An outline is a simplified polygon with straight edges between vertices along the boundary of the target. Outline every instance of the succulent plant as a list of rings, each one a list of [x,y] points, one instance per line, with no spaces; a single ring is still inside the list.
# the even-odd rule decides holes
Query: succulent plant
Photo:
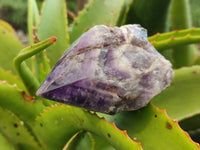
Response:
[[[72,149],[92,149],[96,150],[101,149],[120,149],[124,150],[145,149],[151,149],[155,150],[166,149],[200,149],[199,142],[199,121],[200,103],[199,99],[200,79],[200,73],[199,58],[194,49],[188,49],[187,44],[194,44],[200,42],[200,28],[193,28],[170,31],[165,30],[168,26],[169,22],[168,15],[177,15],[176,11],[185,11],[187,4],[185,0],[181,0],[181,7],[175,3],[171,3],[167,0],[161,1],[157,0],[142,0],[138,1],[126,0],[90,0],[84,8],[70,25],[67,24],[66,2],[63,0],[46,0],[43,5],[40,15],[35,0],[28,0],[28,26],[30,46],[25,48],[18,39],[12,27],[4,21],[0,21],[0,103],[0,143],[1,149],[39,150]],[[66,76],[61,76],[61,80],[57,82],[55,73],[59,74],[71,68],[76,68],[75,63],[78,59],[69,59],[68,57],[80,52],[80,61],[87,62],[86,56],[91,56],[91,54],[99,54],[100,50],[93,45],[104,40],[102,36],[95,37],[96,31],[91,34],[92,39],[86,40],[85,36],[95,29],[103,28],[106,30],[120,31],[125,28],[131,28],[138,29],[136,25],[130,26],[124,25],[138,23],[147,28],[149,34],[154,34],[147,39],[145,31],[137,32],[140,40],[144,38],[145,44],[141,46],[148,46],[147,50],[152,51],[149,57],[142,48],[139,47],[140,43],[132,44],[138,49],[138,55],[140,51],[145,52],[142,62],[147,56],[146,64],[139,61],[135,64],[134,63],[139,57],[135,58],[135,53],[131,54],[128,49],[122,49],[122,51],[128,53],[126,58],[124,54],[116,59],[117,63],[114,67],[120,70],[125,69],[123,65],[125,57],[128,63],[134,64],[129,71],[133,71],[138,65],[141,70],[142,66],[148,66],[152,63],[165,71],[160,73],[162,77],[161,81],[167,70],[170,72],[167,82],[162,81],[161,88],[156,92],[154,92],[154,86],[148,91],[155,93],[146,98],[145,107],[132,111],[123,111],[114,115],[110,115],[92,111],[87,109],[60,103],[36,96],[36,92],[44,80],[53,77],[51,84],[55,81],[60,84],[66,84],[67,81],[73,79],[63,80]],[[110,40],[106,40],[109,44],[100,47],[105,49],[106,54],[108,54],[108,47],[111,47],[112,56],[118,52],[113,50],[114,45]],[[174,25],[183,23],[181,21],[189,21],[189,18],[183,17],[178,23],[175,16],[171,21]],[[86,45],[85,49],[81,44],[81,51],[76,51],[75,47],[82,41]],[[120,44],[116,48],[117,51],[125,43],[119,41],[120,37],[112,41]],[[50,85],[45,86],[45,81],[37,94],[43,93]],[[173,64],[174,78],[170,86],[166,89],[173,75],[169,61]],[[59,68],[60,62],[64,63],[71,63],[70,67],[67,66]],[[155,76],[142,80],[146,84],[152,80]],[[181,51],[178,46],[185,47],[182,51],[185,51],[182,59]],[[107,77],[103,73],[101,83],[105,82]],[[125,83],[116,77],[116,83]],[[88,47],[93,49],[87,52],[87,44],[92,44]],[[89,98],[96,100],[97,94]],[[157,63],[153,63],[157,58],[161,60]],[[141,85],[134,84],[138,90]],[[148,9],[144,9],[147,3],[149,5]],[[172,4],[173,11],[168,10]],[[100,111],[101,107],[97,107],[96,111]],[[160,10],[159,15],[154,9]],[[56,65],[52,72],[50,71],[56,63]],[[93,66],[93,71],[99,68]],[[77,100],[71,96],[68,99]],[[94,58],[103,58],[98,55]],[[141,74],[142,75],[147,69],[145,68]],[[135,89],[129,92],[134,94]],[[102,110],[102,112],[111,113],[108,111]],[[146,87],[141,89],[141,94]],[[164,60],[163,54],[168,60]],[[78,67],[76,71],[82,71]],[[101,99],[106,100],[105,95]],[[133,18],[133,13],[137,19]],[[113,26],[123,26],[120,28]],[[108,69],[112,69],[113,64]],[[127,85],[132,85],[130,81]],[[146,105],[150,99],[152,101]],[[74,44],[71,43],[78,39]],[[155,34],[157,32],[166,32]],[[173,53],[169,52],[173,49]],[[57,60],[61,57],[57,64]],[[158,94],[153,98],[154,94]],[[188,11],[185,12],[189,15]]]

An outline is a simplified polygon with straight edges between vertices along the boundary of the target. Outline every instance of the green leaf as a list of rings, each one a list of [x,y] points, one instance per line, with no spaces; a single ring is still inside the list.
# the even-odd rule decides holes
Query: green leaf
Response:
[[[19,118],[27,123],[29,123],[29,125],[33,125],[32,124],[35,119],[45,107],[42,103],[42,102],[34,99],[34,97],[29,97],[31,96],[26,95],[24,91],[20,90],[15,86],[12,86],[5,82],[0,81],[0,106],[11,111],[19,117]]]
[[[197,56],[193,63],[190,65],[200,65],[200,55],[198,56]]]
[[[69,148],[71,148],[72,150],[76,149],[77,150],[90,150],[88,149],[95,150],[115,150],[115,149],[112,145],[108,143],[100,137],[92,133],[88,132],[81,132],[83,133],[79,136],[76,136],[76,138],[74,142],[70,141],[70,140],[75,137],[74,136],[68,141],[69,142],[67,143],[72,142],[70,146],[66,150],[70,150]],[[78,133],[79,133],[78,131],[75,135]],[[64,150],[66,149],[62,149]],[[75,147],[72,147],[73,146]]]
[[[14,146],[10,143],[9,143],[5,137],[0,133],[0,143],[1,149],[6,150],[15,150]]]
[[[121,131],[114,126],[114,124],[111,124],[107,122],[107,121],[79,108],[71,106],[63,105],[59,105],[61,106],[54,106],[53,108],[49,108],[47,112],[46,110],[41,116],[36,119],[36,122],[34,130],[37,135],[38,138],[42,144],[46,149],[51,150],[60,149],[64,147],[66,142],[76,133],[81,130],[84,130],[92,132],[100,136],[117,149],[128,150],[136,149],[141,149],[140,144],[136,143],[129,138],[126,134],[125,132]]]
[[[193,28],[189,29],[181,30],[176,30],[171,32],[165,33],[161,33],[163,34],[158,33],[153,36],[149,37],[148,39],[155,48],[160,52],[162,52],[164,50],[176,47],[177,46],[185,45],[193,43],[199,43],[200,41],[200,28]]]
[[[71,27],[72,27],[72,31],[70,33],[70,43],[72,43],[87,30],[95,25],[101,24],[105,24],[111,26],[117,25],[120,15],[121,12],[125,2],[124,0],[90,0],[89,2],[79,14],[77,18],[74,21]]]
[[[23,61],[24,61],[34,55],[40,52],[46,48],[54,43],[57,39],[54,37],[52,37],[43,41],[33,45],[25,48],[20,51],[18,55],[14,58],[13,62],[18,74],[26,87],[28,91],[31,95],[35,95],[36,92],[39,87],[39,81],[38,81],[30,70]]]
[[[36,30],[37,24],[38,26],[39,18],[39,13],[36,2],[35,0],[28,0],[28,29],[30,45],[34,44],[34,37],[35,35],[34,30]]]
[[[16,34],[14,28],[8,23],[2,20],[0,20],[0,26],[5,28],[7,32],[11,33],[16,36]]]
[[[5,80],[6,81],[10,84],[12,85],[16,84],[18,88],[25,90],[25,88],[22,82],[19,78],[19,77],[14,75],[9,71],[3,70],[5,69],[0,68],[0,80],[3,81]]]
[[[41,148],[32,136],[28,131],[24,125],[24,122],[20,120],[12,113],[8,111],[3,109],[0,106],[0,131],[8,140],[10,142],[17,148],[15,149],[24,150],[40,150]]]
[[[120,26],[124,25],[126,22],[127,16],[130,9],[131,5],[133,5],[134,1],[132,0],[125,0],[124,3],[123,7],[121,11],[120,17],[119,17],[117,25]]]
[[[169,87],[160,94],[155,97],[152,99],[152,103],[162,109],[166,109],[170,117],[179,121],[190,116],[200,113],[200,100],[199,102],[200,97],[199,92],[200,94],[200,66],[194,66],[190,67],[186,67],[179,69],[175,70],[175,76],[172,82],[170,87]]]
[[[164,32],[169,30],[169,21],[168,16],[169,18],[169,13],[168,13],[171,1],[172,0],[137,0],[131,5],[127,18],[127,24],[131,24],[135,23],[140,24],[144,27],[148,29],[148,34],[150,35],[154,34],[158,32]]]
[[[23,46],[16,36],[14,32],[14,29],[7,23],[3,21],[0,21],[0,57],[1,55],[0,63],[0,67],[4,68],[6,70],[10,70],[14,73],[16,73],[16,72],[13,65],[12,61],[15,56],[16,56],[19,51],[19,50],[23,48]]]
[[[66,4],[65,0],[46,0],[44,4],[44,7],[42,13],[40,24],[38,28],[38,35],[41,40],[45,40],[47,38],[51,36],[55,36],[59,39],[58,40],[53,46],[48,48],[47,51],[47,55],[50,60],[51,65],[54,65],[65,50],[69,45],[68,26],[66,13]]]
[[[143,108],[136,111],[128,112],[123,112],[118,114],[113,117],[108,121],[115,121],[116,125],[122,130],[126,129],[128,134],[130,138],[136,140],[134,141],[140,142],[144,150],[173,150],[179,150],[177,149],[184,150],[199,150],[199,144],[193,142],[190,138],[187,133],[182,130],[177,123],[177,121],[174,121],[168,117],[165,111],[159,109],[151,104],[147,105],[149,106]]]
[[[39,13],[36,2],[35,0],[29,0],[28,3],[28,27],[29,35],[30,45],[32,45],[39,40],[36,33],[37,26],[39,25]],[[37,54],[35,55],[32,60],[34,65],[34,69],[32,69],[36,77],[40,82],[41,83],[50,71],[50,67],[48,57],[47,59],[46,52],[44,51]]]
[[[199,10],[200,1],[198,0],[191,0],[190,3],[190,9],[191,7],[190,11],[191,9],[192,22],[193,26],[200,27],[200,19],[199,21],[200,15],[200,8]]]
[[[192,27],[192,23],[190,9],[190,1],[188,0],[178,0],[180,1],[173,0],[171,6],[171,26],[172,30],[177,30],[190,28]],[[183,66],[189,65],[193,62],[195,58],[197,53],[195,48],[194,45],[184,45],[186,46],[175,47],[174,50],[173,54],[174,60],[174,66],[177,68],[179,68]]]
[[[116,150],[112,145],[108,143],[102,138],[94,134],[91,134],[92,137],[94,142],[94,150]]]
[[[84,139],[85,133],[86,132],[81,131],[77,131],[79,132],[75,133],[67,143],[63,149],[64,150],[72,150],[76,149],[77,150],[77,146],[80,142],[83,137]],[[86,146],[85,148],[83,144],[81,147],[83,149],[89,149],[89,147],[86,148]],[[85,140],[84,142],[86,142]]]
[[[50,62],[48,58],[47,59],[46,50],[43,51],[35,55],[35,60],[34,58],[35,66],[35,75],[39,81],[41,84],[47,76],[51,70],[50,66]]]
[[[72,23],[76,16],[78,11],[80,10],[78,6],[81,2],[80,0],[79,1],[79,2],[76,0],[71,1],[67,0],[67,9],[68,19],[68,23],[71,24]],[[83,2],[82,0],[83,3],[88,2],[84,0]]]

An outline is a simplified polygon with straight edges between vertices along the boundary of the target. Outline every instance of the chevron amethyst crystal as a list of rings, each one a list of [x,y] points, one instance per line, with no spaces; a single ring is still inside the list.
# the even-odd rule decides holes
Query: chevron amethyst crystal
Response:
[[[127,25],[120,27],[110,27],[103,25],[97,25],[89,30],[78,39],[68,48],[60,59],[56,64],[48,76],[39,89],[36,94],[39,96],[56,101],[89,109],[94,111],[111,114],[114,114],[121,111],[126,111],[138,109],[145,106],[150,100],[153,97],[169,86],[174,74],[170,62],[157,52],[155,48],[148,42],[146,30],[139,25]]]

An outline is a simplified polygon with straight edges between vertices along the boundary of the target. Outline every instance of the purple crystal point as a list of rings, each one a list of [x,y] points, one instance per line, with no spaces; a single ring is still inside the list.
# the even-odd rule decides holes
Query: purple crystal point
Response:
[[[103,25],[97,25],[89,30],[71,45],[56,64],[46,79],[39,88],[36,94],[42,97],[64,103],[81,107],[87,108],[87,109],[104,113],[113,114],[123,111],[135,110],[145,106],[153,97],[170,85],[174,74],[172,68],[171,63],[158,53],[154,47],[148,42],[146,30],[139,25],[127,25],[120,27],[110,27]]]

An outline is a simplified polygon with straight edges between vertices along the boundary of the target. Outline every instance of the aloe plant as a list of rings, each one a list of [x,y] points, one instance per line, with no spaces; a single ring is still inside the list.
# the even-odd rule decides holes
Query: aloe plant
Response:
[[[122,112],[115,115],[107,115],[100,113],[96,113],[85,109],[67,105],[40,98],[35,95],[36,91],[49,72],[52,67],[68,46],[83,33],[95,25],[100,24],[105,24],[111,26],[122,25],[128,23],[144,23],[144,25],[153,35],[148,38],[149,40],[159,52],[171,57],[169,49],[173,49],[177,53],[173,58],[174,60],[179,53],[178,60],[182,59],[181,55],[181,51],[177,50],[177,46],[184,46],[188,44],[194,44],[200,42],[200,28],[193,28],[180,30],[170,31],[168,24],[170,19],[168,17],[174,11],[169,11],[171,3],[162,1],[156,0],[145,1],[119,0],[90,0],[84,8],[73,21],[72,24],[68,24],[67,13],[67,3],[63,0],[46,0],[42,6],[42,10],[39,11],[35,0],[28,0],[28,29],[30,46],[24,47],[17,37],[15,31],[9,24],[2,20],[0,22],[0,119],[0,145],[2,149],[7,149],[11,150],[18,149],[22,150],[31,149],[37,150],[74,149],[92,149],[96,150],[103,149],[139,150],[144,149],[150,150],[171,149],[200,149],[198,142],[200,142],[199,138],[195,138],[200,136],[198,130],[200,126],[199,120],[200,108],[199,94],[200,84],[200,70],[199,61],[200,57],[196,56],[191,59],[190,55],[184,55],[183,61],[179,61],[179,65],[185,66],[179,69],[174,69],[175,76],[171,86],[152,99],[152,102],[145,107],[136,111]],[[154,8],[159,5],[163,7],[160,14],[165,17],[155,18],[159,21],[154,22]],[[190,66],[186,66],[185,61],[188,56],[191,61]],[[145,2],[151,7],[145,10]],[[195,143],[190,137],[194,137]],[[167,24],[163,24],[163,19]],[[182,24],[181,20],[177,23]],[[135,15],[136,21],[132,15]],[[157,32],[166,32],[164,33],[155,33]]]

